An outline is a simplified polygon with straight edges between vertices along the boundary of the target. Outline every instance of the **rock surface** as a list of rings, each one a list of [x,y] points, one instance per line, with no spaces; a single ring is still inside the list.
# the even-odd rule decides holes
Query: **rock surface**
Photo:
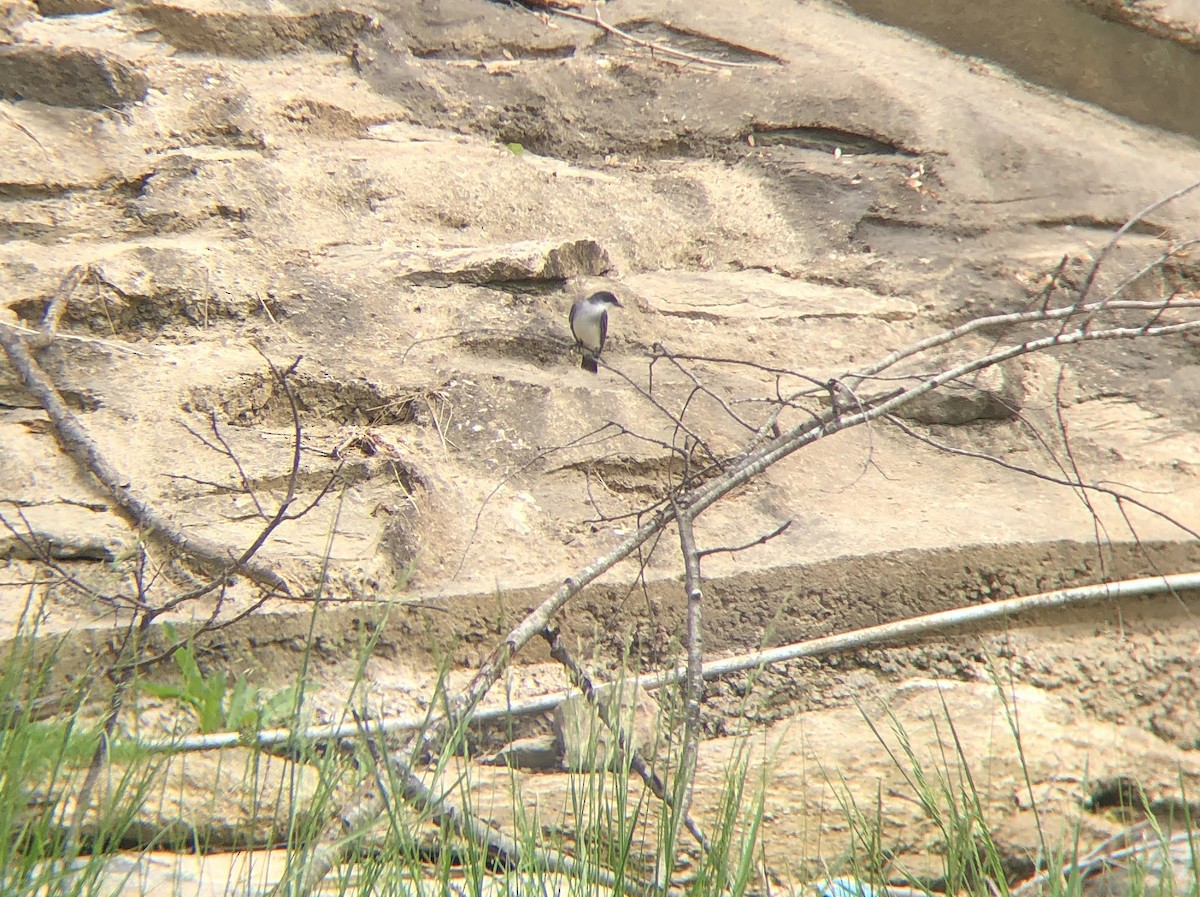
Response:
[[[218,634],[211,663],[288,684],[306,656],[316,712],[356,705],[361,645],[376,646],[365,670],[373,707],[422,712],[446,657],[457,686],[527,608],[619,542],[678,479],[682,413],[699,456],[736,453],[778,396],[802,391],[784,424],[828,406],[827,384],[899,348],[980,315],[1023,312],[1084,283],[1092,261],[1128,217],[1181,188],[1200,163],[1191,123],[1171,132],[1134,123],[826,3],[612,0],[602,16],[633,35],[736,66],[676,62],[586,23],[481,0],[339,6],[318,0],[270,6],[221,0],[137,4],[50,0],[5,5],[0,23],[0,321],[34,329],[68,270],[88,266],[41,361],[91,435],[136,490],[184,529],[244,550],[295,483],[295,508],[321,502],[274,533],[259,555],[303,587],[325,572],[322,608],[272,601]],[[840,432],[777,465],[699,518],[701,548],[741,546],[792,521],[780,537],[747,550],[705,556],[705,647],[710,656],[1104,578],[1194,569],[1200,561],[1200,409],[1195,401],[1200,344],[1194,331],[1162,339],[1097,342],[1016,359],[914,416],[913,435],[885,423]],[[934,686],[896,686],[909,677],[976,680],[1003,657],[1021,699],[1055,737],[1032,751],[1048,782],[1064,744],[1165,796],[1181,784],[1149,770],[1193,770],[1200,735],[1194,594],[1016,619],[1003,634],[981,631],[787,667],[712,685],[704,711],[707,734],[729,736],[772,724],[787,763],[814,760],[781,719],[823,734],[818,759],[859,774],[872,801],[880,771],[853,765],[867,734],[848,704],[878,695],[920,727]],[[30,585],[52,568],[58,577],[40,593],[44,634],[70,634],[58,648],[63,676],[93,676],[110,662],[111,627],[123,618],[94,594],[132,596],[124,567],[140,536],[95,483],[60,452],[36,400],[0,365],[0,621],[11,635],[21,623]],[[634,655],[645,668],[677,661],[684,607],[678,558],[663,544],[641,561],[621,563],[565,610],[559,624],[609,666]],[[1200,235],[1200,198],[1194,193],[1150,211],[1106,258],[1096,289],[1108,291],[1148,266],[1131,299],[1198,298],[1197,257],[1175,249]],[[804,829],[801,816],[833,799],[817,780],[792,804],[792,783],[768,796],[770,854],[816,864],[842,850],[845,824]],[[579,371],[565,319],[573,297],[597,287],[618,293],[600,375]],[[1029,847],[1027,816],[1004,771],[991,806],[1016,857]],[[563,674],[532,650],[513,673],[509,696],[561,688]],[[236,588],[167,616],[178,624],[252,610],[254,594]],[[158,600],[192,584],[189,570],[153,553]],[[730,749],[708,744],[701,804],[709,807]],[[987,727],[995,718],[978,688],[948,685]],[[1077,475],[1137,499],[1073,490],[1046,479]],[[928,825],[898,847],[910,863],[935,843]],[[1173,26],[1154,38],[1179,51],[1195,36]],[[969,346],[977,354],[1012,335],[985,330]],[[901,800],[887,831],[916,831]],[[1062,818],[1079,818],[1080,794],[1068,793]],[[284,391],[266,363],[294,371]],[[296,453],[292,401],[303,431]]]

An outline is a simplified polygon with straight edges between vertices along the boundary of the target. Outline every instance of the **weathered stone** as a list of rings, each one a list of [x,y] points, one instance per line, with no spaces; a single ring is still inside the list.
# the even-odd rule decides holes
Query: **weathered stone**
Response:
[[[0,559],[85,559],[111,561],[128,548],[128,531],[115,516],[105,511],[102,505],[83,507],[63,502],[20,508],[19,516],[13,508],[0,508],[0,520],[5,525],[0,531]]]
[[[574,696],[556,707],[553,716],[554,734],[560,747],[563,766],[572,771],[595,771],[604,769],[619,759],[612,749],[615,743],[614,735],[591,704],[583,696]],[[601,699],[610,707],[635,748],[648,760],[659,748],[659,722],[662,712],[657,703],[640,687],[628,683],[618,694],[610,692]]]
[[[0,98],[11,100],[30,100],[54,106],[75,107],[94,109],[125,105],[144,99],[148,88],[148,78],[138,67],[109,53],[91,48],[65,48],[26,44],[0,46]]]
[[[489,765],[496,765],[529,770],[557,770],[561,768],[562,755],[558,740],[554,734],[515,739],[486,762]]]
[[[40,15],[46,16],[87,15],[106,11],[114,8],[114,4],[104,0],[35,0]]]
[[[0,36],[10,36],[13,29],[38,15],[39,10],[31,0],[0,0]]]
[[[601,275],[610,266],[609,258],[602,246],[594,240],[582,239],[562,242],[529,241],[500,247],[434,250],[405,256],[395,263],[402,271],[401,278],[411,283],[431,284],[456,282],[478,284],[565,280],[572,277]]]
[[[897,409],[897,416],[924,424],[962,425],[985,420],[1012,420],[1019,414],[1024,402],[1021,365],[1017,362],[1010,362],[989,368],[924,394]]]
[[[750,322],[807,318],[870,318],[885,321],[907,320],[916,316],[919,307],[909,299],[872,293],[864,289],[829,286],[786,277],[762,271],[747,270],[738,272],[652,272],[631,276],[624,281],[642,296],[653,310],[662,314],[705,319]]]
[[[250,13],[221,10],[200,10],[178,5],[153,3],[135,7],[130,11],[150,22],[171,45],[182,51],[246,58],[258,58],[310,49],[347,53],[353,49],[359,36],[376,27],[371,16],[355,10],[333,9],[302,16],[279,13]]]

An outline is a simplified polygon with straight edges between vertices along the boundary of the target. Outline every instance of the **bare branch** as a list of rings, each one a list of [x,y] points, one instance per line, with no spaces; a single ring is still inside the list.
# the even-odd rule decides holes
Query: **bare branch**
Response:
[[[694,387],[702,392],[719,405],[731,419],[750,432],[755,432],[757,428],[744,420],[734,411],[724,399],[717,395],[714,391],[703,385],[699,379],[692,371],[681,364],[679,358],[668,351],[660,342],[654,346],[650,364],[651,369],[659,358],[666,359],[679,371],[692,382]]]
[[[734,546],[722,546],[698,551],[698,558],[720,553],[737,553],[759,545],[765,544],[785,532],[792,525],[793,521],[789,519],[772,531],[749,542]]]
[[[96,477],[113,496],[117,503],[142,531],[153,532],[169,544],[201,562],[212,565],[229,573],[240,572],[256,582],[285,593],[291,592],[286,581],[269,567],[251,559],[266,536],[235,560],[227,548],[203,537],[186,533],[137,496],[129,486],[128,481],[104,455],[69,408],[56,388],[27,350],[20,334],[6,324],[0,324],[0,342],[21,382],[38,400],[49,416],[59,443],[67,454]]]
[[[76,334],[58,332],[55,336],[55,340],[62,340],[90,344],[99,345],[111,350],[143,357],[164,358],[163,354],[160,350],[146,351],[121,342]],[[41,337],[41,331],[32,329],[21,325],[10,323],[3,325],[31,340],[36,350],[36,341]],[[172,360],[167,360],[171,365],[176,363]]]
[[[644,389],[623,372],[609,365],[598,357],[597,362],[626,381],[630,386],[656,409],[673,423],[677,429],[682,430],[698,444],[704,448],[709,457],[715,460],[717,456],[711,451],[702,437],[682,421],[682,414],[675,414],[663,406],[653,395],[653,382],[649,389]],[[677,447],[672,446],[670,451],[682,455],[684,451]],[[653,374],[653,368],[651,368],[651,379]]]
[[[1196,180],[1171,194],[1155,201],[1128,219],[1113,235],[1095,259],[1079,292],[1080,302],[1087,301],[1098,274],[1104,262],[1122,238],[1132,227],[1157,210],[1190,193],[1200,187],[1200,180]]]
[[[615,736],[620,754],[628,759],[630,768],[643,782],[653,795],[670,807],[675,808],[675,802],[660,776],[649,767],[618,716],[605,698],[612,687],[605,689],[598,687],[584,668],[575,660],[557,628],[550,626],[542,630],[542,636],[549,644],[551,657],[559,662],[568,672],[573,683],[596,710],[603,722]],[[704,853],[711,851],[710,842],[688,811],[679,810],[683,822]]]
[[[555,15],[593,25],[632,44],[648,49],[654,54],[661,54],[668,57],[715,67],[740,68],[758,67],[756,63],[745,63],[716,59],[680,50],[661,43],[638,38],[621,29],[602,20],[597,6],[593,15],[589,16],[542,3],[538,3],[542,8]]]
[[[667,837],[668,848],[657,851],[657,885],[665,888],[669,881],[670,866],[678,833],[678,827],[689,814],[693,795],[700,731],[700,711],[704,690],[702,654],[700,557],[694,536],[694,515],[677,497],[672,497],[671,504],[678,531],[685,572],[685,592],[687,600],[686,642],[687,652],[687,673],[684,689],[684,734],[673,792],[677,806],[672,822],[674,827]]]
[[[1100,302],[1070,305],[1056,308],[992,315],[973,319],[963,324],[923,339],[895,351],[867,367],[851,373],[841,379],[849,389],[857,390],[863,381],[874,377],[903,360],[952,342],[966,335],[987,329],[1036,322],[1060,320],[1104,310],[1138,310],[1159,311],[1165,305],[1175,309],[1200,308],[1200,300],[1153,302],[1148,301],[1111,300]]]
[[[1055,476],[1036,469],[1014,464],[996,456],[981,452],[954,447],[917,431],[893,415],[887,415],[887,421],[910,437],[940,451],[958,456],[980,460],[999,467],[1057,485],[1065,486],[1083,492],[1091,492],[1108,495],[1118,502],[1126,502],[1163,520],[1193,538],[1200,541],[1200,532],[1191,528],[1176,518],[1135,497],[1111,487],[1062,476]]]

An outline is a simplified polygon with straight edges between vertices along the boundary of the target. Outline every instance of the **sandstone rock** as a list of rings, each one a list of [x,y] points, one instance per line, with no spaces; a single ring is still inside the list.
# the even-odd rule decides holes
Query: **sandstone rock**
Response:
[[[562,766],[562,751],[555,734],[516,739],[485,762],[489,765],[496,765],[529,770],[560,770]]]
[[[37,8],[42,16],[60,16],[94,14],[112,9],[115,5],[107,0],[37,0]]]
[[[590,238],[559,242],[523,242],[500,247],[432,250],[404,256],[394,264],[402,270],[401,279],[414,283],[431,284],[458,282],[476,284],[564,280],[577,276],[600,275],[610,266],[608,255],[600,244]]]
[[[122,331],[142,327],[156,329],[164,326],[191,323],[203,325],[231,312],[234,305],[244,304],[219,287],[221,278],[199,253],[173,246],[138,247],[114,253],[94,264],[93,290],[81,290],[68,311],[70,318],[99,328]],[[241,297],[248,302],[258,303],[249,297]]]
[[[39,11],[37,6],[30,0],[5,0],[0,3],[0,35],[10,39],[13,29],[35,17]]]
[[[173,47],[184,51],[247,58],[258,58],[309,49],[347,53],[352,50],[359,35],[375,27],[370,15],[356,10],[332,9],[301,16],[282,13],[252,13],[213,9],[199,9],[164,3],[152,3],[133,7],[131,12],[151,23]]]
[[[581,696],[575,696],[556,707],[554,713],[554,734],[561,751],[562,763],[566,769],[576,771],[600,771],[617,760],[616,755],[610,753],[615,740],[613,734],[590,703]],[[659,722],[662,712],[657,703],[641,688],[630,685],[621,691],[619,703],[611,704],[613,712],[630,738],[632,744],[648,761],[659,748]],[[612,692],[601,700],[611,702],[615,696]]]
[[[1024,402],[1021,364],[1013,361],[984,370],[964,378],[963,382],[952,382],[939,389],[924,394],[896,411],[897,416],[924,424],[962,425],[985,420],[1013,420],[1020,411]]]
[[[111,561],[127,548],[128,530],[119,520],[97,505],[95,510],[63,502],[22,508],[19,516],[10,508],[0,509],[0,520],[4,520],[4,528],[0,530],[0,558],[35,559],[46,557],[57,559],[84,559]]]
[[[916,316],[919,308],[911,300],[900,297],[875,294],[862,289],[823,285],[758,270],[736,272],[651,272],[635,275],[626,279],[630,287],[642,294],[647,305],[660,314],[743,322],[814,318],[870,318],[883,321],[907,320]]]
[[[31,100],[49,105],[95,109],[126,105],[145,99],[149,81],[140,68],[109,53],[91,48],[64,48],[25,44],[0,46],[0,98],[11,100]]]

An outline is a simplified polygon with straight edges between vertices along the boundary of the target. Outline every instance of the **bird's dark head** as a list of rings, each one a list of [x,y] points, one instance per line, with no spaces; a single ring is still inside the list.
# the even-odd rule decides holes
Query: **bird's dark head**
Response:
[[[621,303],[613,293],[609,291],[599,291],[590,296],[588,302],[605,306],[622,307]]]

